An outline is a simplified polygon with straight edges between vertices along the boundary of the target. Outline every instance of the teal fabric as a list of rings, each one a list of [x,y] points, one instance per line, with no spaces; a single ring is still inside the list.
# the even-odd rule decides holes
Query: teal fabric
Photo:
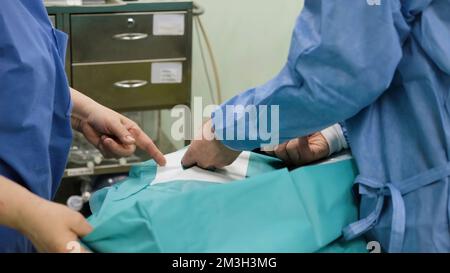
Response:
[[[353,201],[351,189],[357,171],[352,159],[334,163],[301,168],[290,172],[284,168],[280,169],[279,161],[261,155],[251,154],[247,179],[226,184],[219,184],[196,181],[175,181],[162,184],[150,185],[156,174],[156,164],[152,161],[133,167],[129,178],[120,184],[97,192],[91,200],[92,216],[89,220],[95,230],[83,239],[83,243],[94,252],[141,252],[198,253],[211,252],[218,253],[243,252],[365,252],[365,243],[361,240],[344,243],[339,241],[342,228],[357,219],[357,208]]]

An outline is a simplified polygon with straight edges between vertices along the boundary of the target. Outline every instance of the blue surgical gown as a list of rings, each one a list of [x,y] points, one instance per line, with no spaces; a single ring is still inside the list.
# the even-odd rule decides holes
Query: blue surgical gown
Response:
[[[30,0],[6,0],[1,2],[0,15],[0,175],[8,178],[20,184],[41,197],[50,199],[54,196],[63,174],[71,141],[70,115],[71,109],[71,102],[68,84],[64,69],[65,52],[67,41],[66,35],[52,28],[42,1]],[[17,232],[0,226],[0,252],[32,252],[32,246],[28,240]]]
[[[235,130],[239,120],[246,116],[225,114],[227,105],[280,105],[279,129],[281,142],[318,131],[337,122],[345,121],[349,142],[361,175],[355,181],[361,197],[360,210],[360,221],[344,229],[343,234],[348,239],[364,234],[371,240],[378,241],[385,252],[450,252],[450,196],[450,146],[450,0],[381,0],[377,6],[377,1],[355,0],[341,1],[319,0],[307,0],[296,24],[288,60],[281,72],[274,79],[263,85],[249,90],[229,100],[213,116],[216,133],[221,139],[230,130]],[[259,147],[265,141],[256,130],[261,124],[250,126],[246,123],[246,140],[223,140],[224,145],[237,150],[246,150]],[[250,134],[259,136],[256,140],[250,140]],[[226,121],[220,122],[222,116]]]

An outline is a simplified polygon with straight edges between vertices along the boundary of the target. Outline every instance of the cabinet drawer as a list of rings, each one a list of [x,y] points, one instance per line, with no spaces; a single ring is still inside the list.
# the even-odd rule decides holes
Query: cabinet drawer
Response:
[[[182,72],[180,77],[181,83],[177,81],[173,83],[154,83],[161,82],[159,77],[155,82],[155,76],[152,77],[152,67],[156,67],[167,63],[161,62],[156,63],[146,62],[131,63],[80,65],[73,66],[72,73],[73,87],[81,91],[96,101],[106,106],[119,111],[133,111],[169,108],[179,104],[187,104],[190,100],[190,82],[189,80],[187,62],[174,62],[182,67]]]
[[[188,24],[188,14],[185,12],[175,12],[171,13],[132,13],[71,15],[72,61],[75,63],[138,60],[169,58],[180,58],[188,56],[188,36],[186,32]],[[183,29],[181,33],[174,35],[166,35],[162,34],[154,35],[154,30],[153,26],[155,17],[169,16],[167,15],[176,16],[182,24]]]

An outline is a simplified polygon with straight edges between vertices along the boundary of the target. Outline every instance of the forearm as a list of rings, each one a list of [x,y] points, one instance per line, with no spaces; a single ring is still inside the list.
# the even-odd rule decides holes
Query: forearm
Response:
[[[87,96],[76,90],[72,88],[71,89],[71,96],[73,104],[72,116],[78,119],[83,119],[87,118],[92,108],[93,108],[100,105],[99,104]]]
[[[38,205],[40,198],[33,194],[29,191],[23,187],[0,175],[0,225],[6,226],[17,230],[22,231],[24,227],[23,222],[30,210]]]

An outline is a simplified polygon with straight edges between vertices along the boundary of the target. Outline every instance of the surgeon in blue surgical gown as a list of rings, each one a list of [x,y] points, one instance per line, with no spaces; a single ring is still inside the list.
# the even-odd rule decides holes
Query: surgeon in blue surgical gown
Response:
[[[71,242],[89,233],[91,228],[85,219],[79,214],[65,207],[48,201],[53,198],[61,180],[65,166],[71,142],[72,128],[79,131],[106,156],[126,156],[132,154],[137,146],[145,150],[161,165],[165,164],[165,159],[150,139],[135,123],[123,116],[95,102],[78,92],[69,88],[64,69],[67,35],[52,27],[43,4],[42,0],[2,0],[0,10],[0,252],[29,252],[36,251],[55,252],[66,252],[77,249]]]
[[[315,159],[328,154],[326,144],[318,154],[317,147],[309,148],[310,140],[324,138],[318,131],[337,123],[343,123],[351,150],[361,173],[355,182],[360,196],[360,220],[343,229],[343,237],[350,239],[363,235],[380,243],[385,252],[450,252],[450,186],[449,182],[450,168],[450,0],[416,0],[412,1],[394,0],[369,1],[363,0],[340,1],[324,0],[305,0],[305,4],[296,24],[288,60],[280,74],[266,84],[240,94],[225,103],[204,126],[203,131],[215,133],[216,140],[196,140],[181,162],[187,166],[196,164],[203,167],[220,167],[233,161],[240,151],[258,148],[264,142],[254,127],[247,126],[245,140],[223,139],[227,131],[235,128],[243,115],[226,115],[226,105],[280,105],[279,133],[281,145],[274,151],[293,161],[303,157]],[[249,138],[249,134],[258,134],[256,139]]]

